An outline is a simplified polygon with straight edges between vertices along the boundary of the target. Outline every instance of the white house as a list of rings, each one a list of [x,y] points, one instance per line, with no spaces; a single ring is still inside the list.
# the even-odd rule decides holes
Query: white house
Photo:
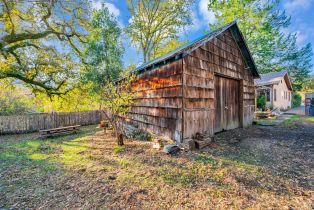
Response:
[[[265,95],[266,101],[266,106],[273,109],[278,108],[282,110],[285,110],[291,108],[291,104],[292,84],[290,78],[287,71],[283,69],[283,71],[269,73],[265,74],[261,74],[259,79],[255,79],[254,81],[256,89],[256,96],[263,95]]]

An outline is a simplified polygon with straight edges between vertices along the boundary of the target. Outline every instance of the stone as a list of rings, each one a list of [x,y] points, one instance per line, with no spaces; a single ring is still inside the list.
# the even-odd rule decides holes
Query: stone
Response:
[[[163,153],[164,152],[167,154],[175,154],[179,152],[180,150],[180,149],[177,145],[173,144],[169,144],[171,145],[165,145],[163,149]]]
[[[159,142],[153,142],[153,148],[155,149],[159,149],[157,150],[161,149],[161,146]]]

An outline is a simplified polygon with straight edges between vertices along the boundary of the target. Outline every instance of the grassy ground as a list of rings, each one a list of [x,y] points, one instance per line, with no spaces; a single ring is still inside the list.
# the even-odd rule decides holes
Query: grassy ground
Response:
[[[216,143],[212,144],[211,148],[195,152],[183,152],[173,157],[151,148],[151,143],[127,140],[125,147],[117,147],[112,136],[98,131],[92,126],[82,128],[81,132],[77,134],[42,140],[37,139],[34,134],[9,136],[0,136],[0,208],[25,209],[33,208],[50,209],[89,209],[93,208],[102,209],[204,209],[212,208],[219,209],[263,209],[267,208],[284,209],[313,209],[314,188],[313,183],[313,147],[314,143],[309,133],[314,127],[314,118],[298,118],[274,128],[262,128],[257,126],[247,129],[239,129],[219,134]],[[305,144],[296,144],[297,132],[301,129],[306,137],[304,139]],[[291,153],[282,159],[276,154],[284,154],[287,152]],[[302,174],[294,174],[295,170]],[[279,134],[284,131],[285,135]],[[303,156],[298,155],[301,151]]]

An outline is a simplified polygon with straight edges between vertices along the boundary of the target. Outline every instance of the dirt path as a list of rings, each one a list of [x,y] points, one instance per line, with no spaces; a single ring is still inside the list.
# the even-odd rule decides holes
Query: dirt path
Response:
[[[297,121],[294,123],[286,126],[281,124],[277,126],[257,126],[247,129],[239,129],[219,134],[217,137],[217,142],[226,143],[228,149],[216,154],[227,157],[240,159],[249,164],[261,166],[269,170],[272,174],[290,178],[298,185],[310,190],[314,190],[314,125],[312,124]]]
[[[305,107],[304,106],[300,106],[300,107],[293,108],[285,112],[288,114],[294,114],[301,115],[305,115]]]

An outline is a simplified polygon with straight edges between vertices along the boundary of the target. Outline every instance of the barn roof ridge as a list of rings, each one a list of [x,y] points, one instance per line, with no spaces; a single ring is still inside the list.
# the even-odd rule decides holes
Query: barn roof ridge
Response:
[[[247,65],[252,72],[252,73],[255,78],[260,77],[251,54],[246,43],[244,38],[237,24],[237,20],[230,23],[208,33],[188,43],[161,56],[157,58],[147,62],[136,68],[131,71],[131,73],[139,73],[150,70],[155,68],[182,58],[209,41],[225,31],[231,29],[232,34],[241,52],[241,53],[245,60]]]

